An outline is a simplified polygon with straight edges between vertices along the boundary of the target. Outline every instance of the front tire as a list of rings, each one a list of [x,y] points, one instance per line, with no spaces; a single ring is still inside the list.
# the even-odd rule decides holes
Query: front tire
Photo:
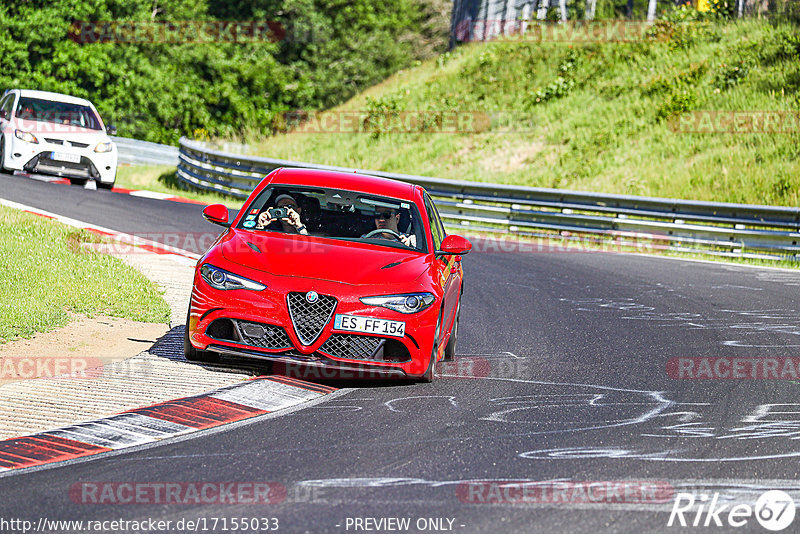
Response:
[[[0,172],[4,172],[6,171],[5,164],[5,139],[4,137],[0,137]]]
[[[443,361],[451,361],[455,359],[458,330],[459,321],[460,315],[460,299],[459,301],[453,326],[447,346],[445,348],[443,359]]]
[[[214,352],[198,350],[192,346],[189,340],[189,313],[187,317],[184,335],[184,353],[186,360],[191,361],[209,363],[218,363],[220,359],[220,355]]]
[[[76,178],[69,178],[71,185],[85,186],[86,182],[87,183],[88,179]]]
[[[111,190],[115,184],[114,182],[108,183],[104,183],[100,181],[96,181],[98,189],[100,189]]]
[[[428,368],[423,375],[417,381],[424,383],[429,383],[433,382],[439,343],[442,314],[440,312],[435,331],[435,337],[429,364]]]

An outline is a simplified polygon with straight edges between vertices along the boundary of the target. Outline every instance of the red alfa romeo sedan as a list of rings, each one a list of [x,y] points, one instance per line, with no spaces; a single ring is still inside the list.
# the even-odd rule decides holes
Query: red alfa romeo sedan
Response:
[[[218,361],[221,354],[280,362],[287,366],[324,371],[317,376],[433,379],[435,362],[455,356],[463,278],[461,256],[471,250],[470,242],[459,236],[446,234],[440,215],[423,187],[365,175],[305,169],[277,169],[263,179],[231,223],[227,208],[219,204],[205,207],[204,218],[227,228],[197,263],[186,327],[185,357],[197,361]]]

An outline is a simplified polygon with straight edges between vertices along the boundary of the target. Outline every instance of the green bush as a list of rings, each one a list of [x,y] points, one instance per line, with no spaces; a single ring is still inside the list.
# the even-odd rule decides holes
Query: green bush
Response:
[[[746,77],[749,71],[749,66],[745,60],[740,60],[732,64],[722,63],[717,67],[712,84],[716,88],[722,90],[726,90],[736,85]]]
[[[535,91],[531,96],[530,105],[533,106],[545,103],[550,100],[564,97],[576,87],[575,74],[577,59],[577,55],[575,51],[570,49],[566,59],[559,65],[557,78],[543,89]]]
[[[671,94],[660,106],[656,113],[656,120],[660,122],[681,114],[692,109],[697,102],[697,96],[694,92],[688,91],[683,91]]]
[[[267,3],[245,1],[219,2],[120,0],[31,0],[0,5],[0,89],[17,87],[62,92],[92,99],[106,123],[117,125],[119,135],[172,144],[180,137],[203,128],[210,136],[243,136],[248,133],[271,134],[277,116],[288,110],[325,108],[345,101],[360,90],[381,81],[394,72],[446,48],[448,21],[442,14],[442,0],[399,0],[389,3],[372,0],[283,0]],[[72,23],[83,21],[199,21],[274,21],[282,26],[279,42],[222,43],[81,43]]]

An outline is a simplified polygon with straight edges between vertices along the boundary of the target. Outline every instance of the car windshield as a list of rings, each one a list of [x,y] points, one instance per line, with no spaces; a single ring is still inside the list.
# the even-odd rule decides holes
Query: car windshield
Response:
[[[275,185],[266,188],[248,205],[238,227],[247,230],[295,234],[304,233],[313,236],[360,242],[423,252],[427,251],[425,233],[416,205],[410,201],[337,189],[305,188],[294,186]]]
[[[101,121],[90,107],[82,105],[47,100],[27,97],[21,97],[16,107],[15,116],[19,119],[73,126],[95,130],[101,130]]]

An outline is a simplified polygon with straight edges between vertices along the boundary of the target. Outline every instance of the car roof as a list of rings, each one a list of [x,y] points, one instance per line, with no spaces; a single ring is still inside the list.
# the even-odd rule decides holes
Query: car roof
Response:
[[[91,106],[91,104],[88,100],[64,94],[45,91],[33,90],[14,89],[13,92],[19,93],[21,97],[35,98],[39,99],[80,105]]]
[[[415,198],[414,192],[415,185],[396,180],[362,174],[337,171],[322,170],[299,168],[282,168],[271,175],[271,184],[299,185],[314,187],[330,187],[370,194],[375,194],[414,202]]]

